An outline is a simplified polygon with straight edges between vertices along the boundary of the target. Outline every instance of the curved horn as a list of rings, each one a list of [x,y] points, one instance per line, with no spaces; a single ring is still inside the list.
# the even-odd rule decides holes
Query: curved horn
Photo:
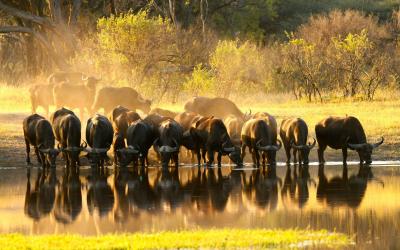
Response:
[[[130,145],[130,146],[127,147],[126,150],[128,153],[134,154],[138,154],[139,152],[140,151],[134,148],[134,147]]]
[[[384,140],[384,137],[381,137],[381,141],[377,143],[372,144],[370,145],[374,148],[376,148],[382,144],[383,144]]]
[[[225,148],[224,146],[223,150],[226,152],[234,152],[235,151],[235,147],[233,146],[231,147],[229,147]]]
[[[360,149],[365,145],[367,144],[365,143],[359,144],[355,144],[347,143],[347,145],[350,149],[354,149],[355,150]]]
[[[316,139],[314,138],[312,139],[314,140],[313,143],[308,145],[309,149],[311,150],[316,144]]]
[[[177,147],[166,146],[162,146],[159,148],[159,152],[168,153],[176,152],[177,151]]]
[[[297,145],[292,141],[290,145],[291,147],[292,148],[300,150],[305,148],[306,147],[308,146],[306,145]]]

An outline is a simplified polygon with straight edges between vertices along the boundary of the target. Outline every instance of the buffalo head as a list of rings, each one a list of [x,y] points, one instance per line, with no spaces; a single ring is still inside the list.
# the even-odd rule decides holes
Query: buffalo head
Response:
[[[43,160],[41,161],[45,160],[48,166],[53,167],[57,166],[56,165],[56,159],[58,155],[60,152],[60,150],[52,148],[44,148],[43,144],[42,144],[38,146],[39,151],[44,154],[45,159],[41,159]]]
[[[312,144],[311,143],[303,145],[297,145],[293,142],[291,143],[291,147],[294,149],[298,150],[300,152],[299,157],[299,162],[302,162],[307,165],[309,162],[309,154],[312,148],[316,145],[316,141],[314,137],[313,140],[314,140]]]
[[[356,144],[348,143],[349,139],[348,137],[346,142],[347,146],[347,147],[353,150],[356,150],[359,155],[361,164],[362,163],[364,162],[367,164],[371,164],[372,162],[371,157],[373,149],[377,148],[379,146],[384,142],[384,138],[382,137],[380,141],[377,143],[372,144],[370,143],[366,143]]]

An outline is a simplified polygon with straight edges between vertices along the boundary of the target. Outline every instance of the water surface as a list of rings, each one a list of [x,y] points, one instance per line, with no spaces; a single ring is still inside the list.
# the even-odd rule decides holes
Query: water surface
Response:
[[[324,229],[346,233],[354,237],[357,247],[375,249],[400,248],[400,167],[398,162],[378,162],[370,168],[351,164],[346,168],[336,163],[331,163],[322,168],[312,163],[309,168],[289,167],[280,164],[275,168],[255,169],[249,166],[242,170],[235,170],[228,166],[207,169],[186,165],[165,170],[160,167],[151,167],[146,170],[133,168],[109,169],[98,171],[83,167],[79,170],[59,167],[55,170],[44,171],[39,168],[8,167],[0,169],[0,233],[16,232],[31,234],[77,233],[86,235],[142,231],[147,232],[182,229],[235,227],[246,228],[301,228]]]

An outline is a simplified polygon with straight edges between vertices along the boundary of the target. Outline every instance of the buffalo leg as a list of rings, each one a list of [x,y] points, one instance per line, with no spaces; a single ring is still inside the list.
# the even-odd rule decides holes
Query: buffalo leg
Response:
[[[266,162],[266,153],[264,152],[262,152],[263,165],[265,168]]]
[[[207,149],[207,161],[208,159],[207,164],[208,168],[209,167],[213,164],[214,160],[214,153],[211,149]]]
[[[36,156],[37,156],[37,161],[38,159],[39,164],[42,164],[42,161],[40,156],[39,151],[37,147],[34,147]]]
[[[245,150],[246,148],[246,144],[243,143],[241,149],[241,157],[244,161],[244,158],[246,154]]]
[[[197,160],[198,162],[198,166],[201,166],[201,156],[200,149],[196,149]]]
[[[343,165],[346,166],[347,164],[347,148],[345,147],[346,148],[342,148],[343,161]]]
[[[290,165],[291,154],[290,150],[291,150],[290,146],[289,146],[285,144],[284,145],[285,151],[287,158],[286,164]]]
[[[175,165],[176,168],[179,167],[179,153],[174,153],[173,156],[173,158]]]
[[[47,165],[47,164],[44,153],[43,153],[39,151],[39,156],[41,160],[42,167],[45,169]]]
[[[222,155],[222,153],[220,152],[218,152],[217,157],[218,167],[221,167]]]
[[[327,146],[325,145],[323,145],[319,144],[318,153],[319,162],[320,164],[324,164],[325,162],[324,156],[324,152]]]
[[[254,149],[253,151],[256,159],[256,166],[259,167],[260,165],[260,155],[258,150]]]
[[[26,147],[26,162],[29,166],[31,164],[30,157],[30,145],[28,141],[28,140],[25,139]]]
[[[294,164],[298,164],[297,163],[298,150],[297,149],[293,149],[293,158]]]
[[[202,149],[202,158],[205,165],[207,161],[206,160],[206,153],[207,153],[206,149]]]

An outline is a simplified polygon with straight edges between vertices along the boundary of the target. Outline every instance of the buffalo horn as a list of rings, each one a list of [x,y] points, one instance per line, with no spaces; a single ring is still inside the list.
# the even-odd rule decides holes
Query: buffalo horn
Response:
[[[384,142],[384,138],[382,137],[380,142],[372,144],[370,145],[374,148],[377,148],[379,146]]]
[[[316,145],[316,140],[314,137],[313,140],[314,140],[312,144],[311,145],[310,142],[308,146],[310,150]]]

